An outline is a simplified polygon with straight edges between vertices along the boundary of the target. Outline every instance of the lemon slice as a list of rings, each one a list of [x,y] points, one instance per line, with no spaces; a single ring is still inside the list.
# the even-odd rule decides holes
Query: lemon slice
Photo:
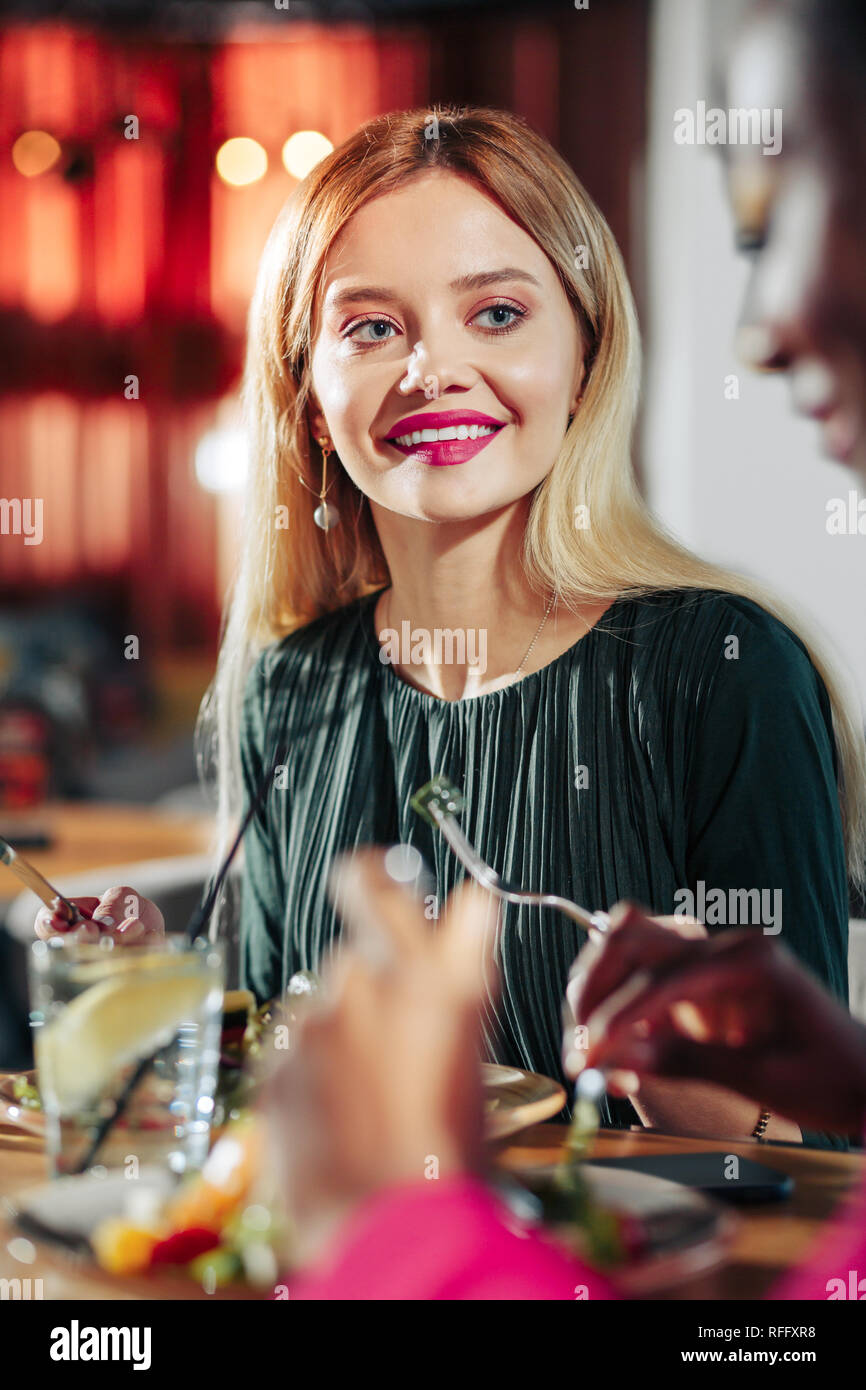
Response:
[[[213,980],[196,975],[167,977],[140,976],[136,970],[105,981],[83,992],[70,1002],[57,1017],[37,1031],[35,1046],[40,1090],[65,1113],[87,1105],[101,1094],[123,1066],[152,1052],[185,1021],[194,1017],[215,985]]]

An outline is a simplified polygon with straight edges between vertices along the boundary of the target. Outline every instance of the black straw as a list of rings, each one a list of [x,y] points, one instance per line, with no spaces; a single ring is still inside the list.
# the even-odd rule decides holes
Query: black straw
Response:
[[[276,761],[261,781],[255,797],[251,803],[242,821],[234,841],[215,878],[204,902],[194,912],[189,920],[185,932],[188,944],[192,945],[203,933],[208,924],[227,873],[249,825],[253,817],[264,803],[275,773],[280,764]]]

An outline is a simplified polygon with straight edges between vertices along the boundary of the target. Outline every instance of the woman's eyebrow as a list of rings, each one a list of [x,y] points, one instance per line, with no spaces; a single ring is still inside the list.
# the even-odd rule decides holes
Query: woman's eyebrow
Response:
[[[541,283],[532,274],[515,267],[505,267],[500,269],[461,276],[449,283],[449,290],[462,291],[483,288],[494,283],[517,280],[527,282],[541,289]],[[371,299],[392,303],[397,302],[399,296],[392,291],[384,287],[357,286],[347,288],[336,293],[329,301],[328,308],[338,310],[352,304]]]
[[[542,288],[541,282],[531,274],[516,267],[506,267],[501,269],[462,276],[450,283],[449,287],[453,290],[465,290],[482,288],[491,284],[507,280],[518,280],[533,284],[538,288]]]

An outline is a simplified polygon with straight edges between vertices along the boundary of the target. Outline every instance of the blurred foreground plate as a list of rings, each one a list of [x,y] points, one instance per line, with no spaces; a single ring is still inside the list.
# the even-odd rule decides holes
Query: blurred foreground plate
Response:
[[[635,1171],[586,1163],[582,1168],[598,1206],[628,1216],[639,1223],[644,1248],[625,1264],[606,1272],[630,1296],[647,1296],[711,1271],[725,1261],[732,1237],[741,1223],[728,1208],[684,1184]],[[555,1176],[556,1166],[547,1165],[523,1170],[509,1170],[509,1175],[537,1194]],[[579,1242],[574,1229],[563,1223],[551,1227],[558,1240],[579,1255]]]
[[[515,1068],[492,1064],[483,1064],[482,1074],[485,1115],[485,1135],[490,1140],[499,1140],[548,1119],[559,1113],[566,1103],[566,1093],[562,1086],[550,1078]]]
[[[164,1267],[157,1272],[117,1277],[98,1267],[89,1242],[90,1233],[106,1218],[126,1215],[130,1181],[121,1171],[98,1176],[92,1173],[63,1177],[2,1199],[4,1214],[29,1240],[40,1242],[40,1265],[44,1259],[60,1274],[74,1275],[79,1271],[88,1279],[104,1285],[103,1297],[174,1299],[264,1299],[272,1291],[237,1282],[208,1292],[181,1268]],[[167,1170],[156,1167],[143,1167],[135,1183],[137,1192],[164,1201],[176,1187],[176,1181]]]

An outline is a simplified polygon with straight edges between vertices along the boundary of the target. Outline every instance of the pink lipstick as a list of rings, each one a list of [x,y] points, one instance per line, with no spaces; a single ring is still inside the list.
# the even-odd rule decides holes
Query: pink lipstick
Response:
[[[468,410],[449,410],[451,411],[418,413],[403,418],[389,430],[386,441],[406,456],[432,466],[447,466],[464,463],[476,455],[499,433],[505,423],[476,411]]]

